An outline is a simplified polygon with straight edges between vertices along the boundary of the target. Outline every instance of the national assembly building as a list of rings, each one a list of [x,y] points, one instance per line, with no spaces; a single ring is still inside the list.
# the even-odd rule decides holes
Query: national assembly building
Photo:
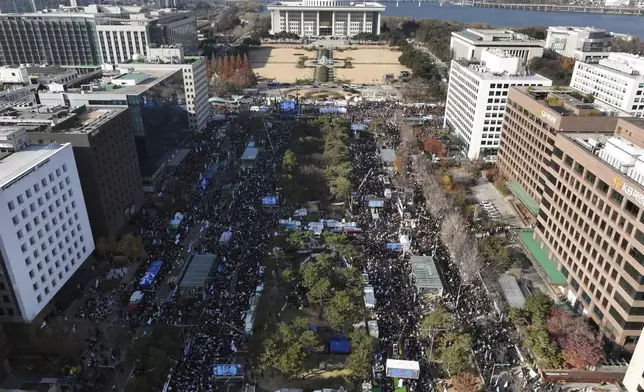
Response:
[[[324,36],[351,37],[361,33],[367,33],[380,34],[380,15],[385,9],[385,5],[375,2],[358,2],[338,0],[303,0],[299,1],[280,1],[269,4],[267,8],[271,13],[271,33],[287,32],[296,34],[302,37]]]

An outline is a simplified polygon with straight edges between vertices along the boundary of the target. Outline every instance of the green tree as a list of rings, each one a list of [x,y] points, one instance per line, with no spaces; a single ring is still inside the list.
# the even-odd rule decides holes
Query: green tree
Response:
[[[345,199],[349,197],[351,193],[351,183],[349,179],[345,177],[337,177],[332,184],[333,188],[332,191],[335,196],[341,199]]]
[[[265,371],[275,367],[276,363],[276,359],[279,355],[279,351],[276,343],[272,338],[268,338],[262,343],[263,350],[259,358],[259,368],[261,371]]]
[[[349,331],[352,327],[352,325],[360,319],[361,315],[359,304],[360,304],[359,299],[356,295],[355,291],[342,290],[337,292],[329,302],[325,309],[324,315],[326,320],[330,323],[332,327],[344,332]]]
[[[318,269],[314,263],[311,262],[304,264],[300,267],[300,274],[302,278],[302,284],[305,288],[309,289],[315,285],[321,278]]]
[[[283,159],[282,167],[284,171],[288,173],[292,173],[297,167],[297,158],[294,152],[290,149],[285,152]]]
[[[540,365],[552,369],[556,369],[560,367],[561,363],[561,354],[559,349],[555,343],[550,338],[543,324],[539,324],[537,325],[533,325],[527,328],[524,333],[523,340],[525,345],[530,351]]]
[[[455,375],[466,371],[471,365],[472,340],[469,334],[454,331],[441,335],[440,344],[441,348],[439,357],[442,362],[444,367],[450,375]]]
[[[451,327],[453,324],[453,315],[442,307],[438,307],[431,312],[423,319],[422,324],[422,329],[429,331],[435,329],[445,329]]]
[[[305,370],[305,364],[307,357],[305,352],[297,347],[288,347],[282,354],[277,357],[275,367],[279,370],[286,376],[289,378],[294,378]]]
[[[534,325],[540,325],[545,326],[553,303],[552,299],[544,293],[540,292],[528,297],[525,302],[524,309],[528,314],[530,319],[530,323]]]
[[[373,356],[374,339],[364,331],[360,330],[356,330],[350,334],[351,352],[347,358],[346,367],[350,370],[353,377],[360,380],[364,380],[368,379],[371,371],[371,360]]]
[[[307,296],[308,300],[312,303],[322,306],[331,298],[332,292],[332,287],[329,278],[325,277],[320,279],[316,282],[308,289]]]
[[[502,237],[490,236],[480,242],[480,248],[486,261],[499,270],[507,270],[511,264],[511,259],[506,242]]]

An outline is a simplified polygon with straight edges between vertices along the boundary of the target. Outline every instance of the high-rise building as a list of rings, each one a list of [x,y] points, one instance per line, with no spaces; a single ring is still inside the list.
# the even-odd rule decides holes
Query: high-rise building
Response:
[[[96,22],[96,28],[104,62],[114,64],[122,63],[138,55],[145,57],[149,57],[148,48],[151,44],[162,45],[182,45],[186,54],[197,54],[198,48],[196,17],[192,12],[172,12],[168,13],[157,11],[153,14],[130,14],[130,19],[119,17],[97,17]]]
[[[536,57],[542,57],[546,41],[534,39],[524,34],[516,33],[511,30],[489,29],[467,29],[465,30],[451,33],[450,48],[452,55],[452,59],[480,60],[482,52],[487,49],[501,49],[508,52],[512,56],[521,58],[528,61]]]
[[[628,368],[623,380],[623,384],[625,387],[627,392],[640,392],[644,391],[644,339],[640,336],[628,366]],[[644,334],[644,330],[642,330],[642,334]]]
[[[57,8],[59,3],[57,0],[0,0],[0,13],[31,13],[39,11],[46,9],[50,9]]]
[[[160,10],[143,13],[141,7],[113,7],[92,5],[84,8],[68,8],[63,11],[56,10],[45,13],[0,14],[0,65],[17,66],[21,64],[73,66],[99,66],[103,63],[117,64],[132,59],[135,55],[148,56],[148,46],[153,45],[182,45],[186,54],[195,54],[199,51],[195,15],[190,12]]]
[[[29,145],[0,160],[0,214],[3,218],[0,222],[0,293],[2,300],[0,307],[0,317],[7,321],[20,322],[30,322],[44,310],[50,301],[94,250],[94,243],[71,144],[59,145]]]
[[[607,58],[599,60],[598,65],[576,62],[571,82],[571,86],[585,93],[593,95],[596,99],[618,108],[636,117],[644,117],[644,57],[625,53],[610,53]]]
[[[499,147],[502,122],[510,87],[515,86],[550,86],[552,81],[540,75],[528,73],[524,60],[517,57],[510,56],[507,52],[497,49],[482,51],[480,61],[460,59],[451,61],[450,75],[445,110],[444,127],[454,131],[464,143],[465,154],[471,159],[489,157],[493,160]]]
[[[570,57],[583,62],[594,63],[598,62],[600,59],[608,57],[610,49],[615,39],[610,33],[603,29],[591,27],[555,26],[548,27],[546,42],[546,48],[556,53],[561,56]]]
[[[632,350],[644,327],[644,178],[644,119],[611,117],[589,112],[584,116],[566,116],[562,109],[566,97],[555,91],[529,92],[513,89],[510,95],[499,156],[499,168],[509,181],[508,185],[519,199],[535,199],[527,203],[535,206],[534,233],[522,233],[520,237],[553,288],[567,298],[570,305],[593,320],[604,334],[619,346]],[[596,110],[585,106],[583,110]]]
[[[210,109],[204,59],[200,57],[180,57],[181,48],[151,48],[150,52],[155,56],[153,62],[146,59],[134,60],[121,64],[112,76],[107,76],[76,89],[69,88],[64,92],[52,91],[38,93],[39,102],[48,106],[79,107],[84,105],[88,107],[125,107],[129,108],[137,149],[137,153],[145,190],[154,191],[154,186],[161,177],[170,158],[182,144],[190,132],[198,132],[204,129],[210,115]]]
[[[94,19],[92,15],[76,13],[33,13],[31,14],[0,14],[0,65],[10,65],[29,64],[78,66],[101,65],[101,54],[96,34]]]
[[[549,164],[554,144],[555,136],[560,132],[591,133],[614,131],[619,115],[628,115],[601,103],[591,103],[592,98],[571,88],[561,87],[535,87],[525,88],[515,87],[510,89],[502,129],[500,146],[497,157],[497,166],[500,172],[508,181],[508,187],[524,206],[526,211],[534,217],[539,213],[539,203],[544,192],[544,187],[551,181]]]
[[[267,5],[267,9],[271,12],[271,32],[275,34],[281,32],[287,32],[296,34],[300,36],[328,36],[351,37],[361,33],[367,33],[380,34],[380,14],[386,9],[383,4],[371,1],[358,3],[344,0],[302,0],[298,1],[276,2]]]
[[[88,210],[92,231],[95,237],[105,237],[118,234],[130,217],[143,204],[143,190],[131,117],[127,108],[111,107],[95,107],[89,108],[82,106],[64,113],[50,113],[52,126],[45,123],[35,126],[34,122],[25,121],[25,125],[30,124],[27,134],[31,143],[71,143],[77,165],[82,188]],[[20,112],[11,119],[20,122]]]

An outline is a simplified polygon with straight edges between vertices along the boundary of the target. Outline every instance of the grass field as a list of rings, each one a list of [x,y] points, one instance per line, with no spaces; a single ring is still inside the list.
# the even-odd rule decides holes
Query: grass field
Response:
[[[308,52],[302,49],[284,48],[267,46],[251,50],[249,53],[249,61],[252,68],[256,73],[263,77],[270,79],[275,79],[281,82],[292,83],[299,79],[312,79],[314,74],[314,68],[296,68],[297,63],[300,56],[305,56],[314,57],[316,52]]]
[[[410,69],[399,64],[398,58],[402,52],[390,50],[386,48],[378,49],[365,49],[347,50],[342,52],[336,51],[333,56],[337,59],[350,59],[354,68],[336,68],[335,79],[345,79],[358,84],[382,84],[383,74],[392,73],[396,76],[401,71]],[[249,54],[250,65],[257,74],[268,79],[275,79],[281,82],[292,83],[299,79],[312,79],[314,74],[314,68],[296,68],[297,63],[300,56],[316,57],[316,52],[300,49],[271,46],[252,49]]]

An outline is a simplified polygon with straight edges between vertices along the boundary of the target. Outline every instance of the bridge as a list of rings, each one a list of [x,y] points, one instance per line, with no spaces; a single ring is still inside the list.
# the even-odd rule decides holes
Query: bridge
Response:
[[[477,7],[522,10],[539,11],[562,12],[593,13],[623,15],[644,15],[644,8],[628,7],[615,7],[597,6],[575,5],[561,5],[539,4],[498,3],[494,3],[472,0],[474,1],[461,0],[460,5],[467,5]],[[458,5],[458,2],[453,3]]]

